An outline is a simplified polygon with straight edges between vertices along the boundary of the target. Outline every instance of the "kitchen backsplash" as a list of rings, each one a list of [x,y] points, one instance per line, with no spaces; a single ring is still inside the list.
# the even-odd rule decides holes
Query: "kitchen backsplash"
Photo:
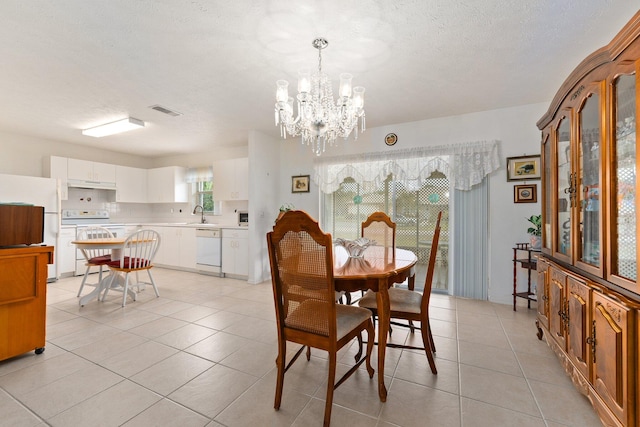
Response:
[[[188,203],[172,203],[158,204],[136,203],[120,203],[114,202],[116,192],[112,190],[69,188],[68,200],[62,200],[62,209],[79,209],[83,210],[98,209],[107,209],[110,213],[110,222],[115,223],[153,223],[176,222],[198,222],[201,214],[192,215],[193,207]],[[208,223],[215,223],[225,225],[237,225],[237,210],[248,210],[248,201],[223,201],[221,205],[221,215],[212,216],[206,215],[205,217]]]

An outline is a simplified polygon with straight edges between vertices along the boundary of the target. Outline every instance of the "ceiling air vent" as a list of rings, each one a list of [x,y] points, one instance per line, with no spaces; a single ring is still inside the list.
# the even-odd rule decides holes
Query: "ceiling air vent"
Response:
[[[159,105],[155,105],[148,107],[150,108],[165,114],[172,116],[179,116],[183,114],[164,107]]]

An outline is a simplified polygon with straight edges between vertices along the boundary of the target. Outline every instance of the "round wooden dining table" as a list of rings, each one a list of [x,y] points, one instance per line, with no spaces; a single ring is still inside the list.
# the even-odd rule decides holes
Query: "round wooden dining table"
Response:
[[[417,256],[411,251],[403,249],[378,246],[368,247],[361,258],[349,257],[348,252],[342,246],[335,246],[334,251],[334,278],[336,291],[352,292],[370,289],[376,293],[378,316],[378,379],[379,397],[382,402],[386,402],[387,392],[384,380],[384,366],[387,337],[389,330],[390,311],[388,289],[396,283],[401,283],[408,279],[415,280],[415,266],[417,262]]]

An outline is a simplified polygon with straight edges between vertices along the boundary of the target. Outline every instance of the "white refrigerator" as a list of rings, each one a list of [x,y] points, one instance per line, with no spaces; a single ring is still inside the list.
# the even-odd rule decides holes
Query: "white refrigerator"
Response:
[[[15,202],[31,204],[44,207],[44,243],[49,246],[54,246],[54,261],[57,259],[58,239],[60,227],[60,188],[58,180],[53,178],[48,178],[14,175],[0,174],[0,203],[10,203]],[[58,279],[57,270],[57,263],[48,265],[48,281],[54,281]]]

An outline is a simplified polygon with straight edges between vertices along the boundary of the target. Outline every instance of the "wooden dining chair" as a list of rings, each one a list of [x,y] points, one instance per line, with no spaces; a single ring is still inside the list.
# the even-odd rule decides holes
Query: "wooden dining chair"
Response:
[[[85,260],[86,269],[77,296],[79,298],[85,285],[95,287],[102,281],[103,275],[103,269],[111,260],[111,249],[94,249],[80,249],[80,250]],[[104,227],[96,226],[87,226],[79,229],[77,237],[78,240],[83,240],[107,238],[112,238],[113,236],[112,232]],[[94,283],[88,283],[87,281],[92,268],[98,267],[98,282]]]
[[[442,213],[439,211],[433,236],[425,283],[423,293],[397,288],[390,288],[388,291],[390,303],[390,323],[397,326],[409,327],[412,333],[414,329],[420,329],[424,347],[418,347],[388,343],[388,347],[415,349],[425,351],[432,373],[437,374],[434,357],[435,347],[429,321],[429,305],[440,231],[440,224]],[[368,291],[358,302],[359,306],[369,309],[373,316],[377,316],[377,305],[375,292]],[[420,327],[415,327],[412,323],[407,324],[394,321],[394,319],[420,322]]]
[[[281,404],[285,374],[305,348],[313,347],[328,352],[329,364],[324,420],[324,425],[329,427],[334,390],[356,371],[363,362],[371,379],[374,373],[370,360],[373,347],[374,330],[370,312],[363,308],[336,303],[333,270],[333,242],[330,234],[323,233],[317,222],[304,212],[292,210],[285,213],[267,235],[278,336],[277,379],[274,408],[278,410]],[[337,352],[363,332],[367,330],[368,342],[366,355],[362,358],[336,382]],[[289,362],[285,361],[287,341],[302,345]],[[307,351],[307,361],[311,353]]]
[[[361,225],[361,237],[376,241],[377,246],[383,246],[395,251],[396,223],[392,221],[390,217],[385,212],[377,211],[368,216],[368,217]]]
[[[112,261],[107,264],[111,271],[112,280],[105,290],[102,297],[102,301],[104,301],[109,291],[114,290],[123,293],[122,306],[125,307],[126,303],[127,295],[130,291],[130,287],[136,287],[139,293],[140,288],[150,284],[153,288],[157,298],[159,293],[151,272],[153,265],[153,260],[160,244],[160,235],[156,231],[148,229],[143,229],[131,234],[124,242],[120,259]],[[139,274],[142,271],[147,271],[149,278],[149,282],[140,281]],[[131,273],[135,273],[136,278],[134,283],[131,282]],[[124,274],[123,284],[119,283],[121,277],[119,273]],[[132,297],[135,302],[136,299],[136,293],[132,293]]]

